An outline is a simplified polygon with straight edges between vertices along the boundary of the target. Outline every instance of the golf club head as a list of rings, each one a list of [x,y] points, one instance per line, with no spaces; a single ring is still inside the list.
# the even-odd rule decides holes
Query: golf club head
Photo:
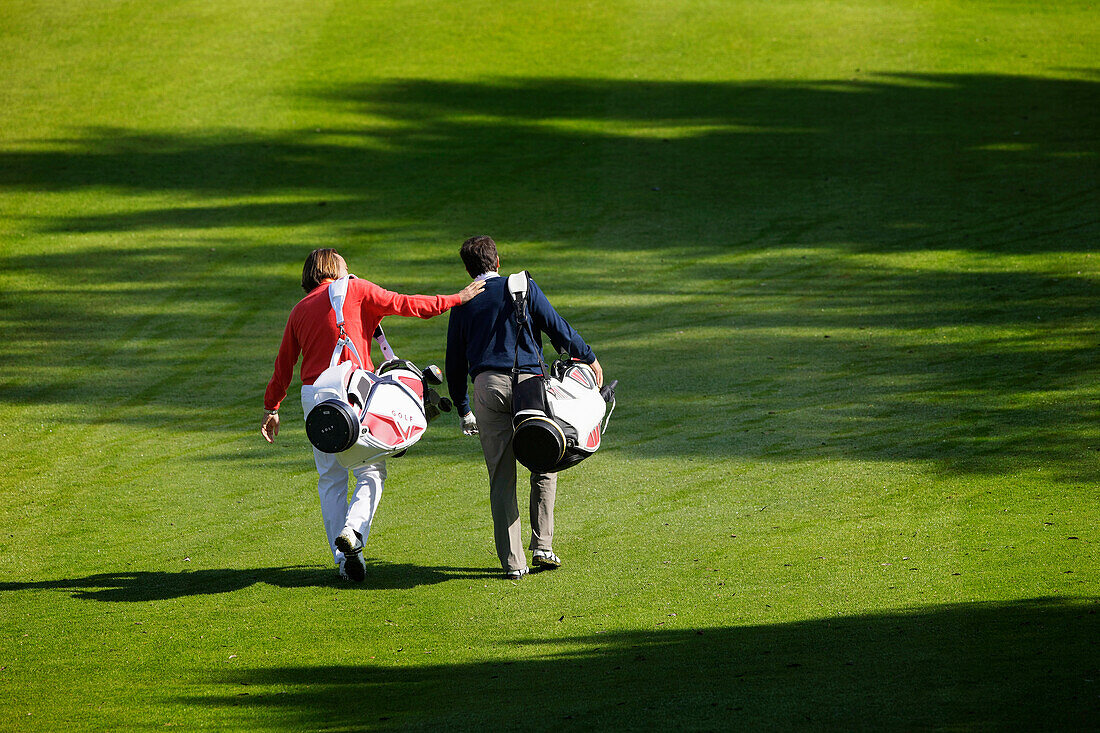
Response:
[[[424,402],[425,415],[429,422],[435,419],[443,412],[450,412],[452,405],[451,401],[447,398],[441,397],[436,390],[429,387],[425,389]]]
[[[441,385],[443,382],[443,375],[441,369],[436,365],[433,364],[426,367],[423,372],[424,381],[428,384],[435,386]]]

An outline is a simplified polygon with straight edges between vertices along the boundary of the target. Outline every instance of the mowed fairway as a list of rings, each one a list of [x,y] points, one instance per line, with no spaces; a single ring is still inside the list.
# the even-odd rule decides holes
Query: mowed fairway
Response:
[[[1076,729],[1100,726],[1100,16],[1093,2],[586,0],[101,2],[0,0],[0,730],[725,729]],[[356,273],[400,292],[455,293],[466,281],[457,246],[480,232],[498,240],[507,272],[527,268],[619,381],[619,403],[600,453],[560,478],[555,547],[565,566],[512,584],[499,578],[480,448],[446,415],[406,457],[391,461],[362,586],[337,581],[324,547],[313,468],[294,382],[275,446],[259,437],[262,395],[307,252],[335,245]],[[446,319],[385,321],[394,349],[418,363],[443,363]]]

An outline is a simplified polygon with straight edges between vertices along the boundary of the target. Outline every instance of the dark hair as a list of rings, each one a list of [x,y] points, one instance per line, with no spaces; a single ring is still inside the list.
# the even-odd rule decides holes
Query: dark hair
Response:
[[[480,235],[467,239],[461,246],[460,255],[467,271],[471,277],[476,277],[484,273],[493,271],[497,268],[498,254],[494,240],[487,235]]]
[[[328,248],[320,248],[312,251],[307,257],[304,264],[301,283],[304,290],[308,293],[320,285],[324,279],[337,279],[339,272],[339,255],[336,249]]]

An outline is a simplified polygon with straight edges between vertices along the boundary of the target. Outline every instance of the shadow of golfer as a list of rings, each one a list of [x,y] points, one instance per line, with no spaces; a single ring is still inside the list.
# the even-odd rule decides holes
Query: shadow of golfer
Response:
[[[351,590],[383,590],[406,589],[456,580],[495,577],[496,573],[482,568],[427,567],[408,564],[368,560],[367,578],[363,583],[352,583],[338,577],[334,568],[326,566],[296,566],[272,568],[230,569],[210,569],[174,572],[160,571],[143,571],[103,573],[80,578],[32,582],[0,582],[0,592],[30,590],[54,590],[71,592],[75,598],[105,602],[142,602],[235,592],[259,583],[285,588],[335,588]]]

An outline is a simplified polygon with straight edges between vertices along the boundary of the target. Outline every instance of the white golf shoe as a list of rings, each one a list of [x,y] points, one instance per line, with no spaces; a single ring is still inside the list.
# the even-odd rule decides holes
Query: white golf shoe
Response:
[[[562,562],[560,558],[554,554],[552,550],[533,550],[532,564],[547,569],[555,569],[561,566]]]
[[[507,580],[520,580],[530,572],[528,566],[517,570],[506,571],[503,577]]]

